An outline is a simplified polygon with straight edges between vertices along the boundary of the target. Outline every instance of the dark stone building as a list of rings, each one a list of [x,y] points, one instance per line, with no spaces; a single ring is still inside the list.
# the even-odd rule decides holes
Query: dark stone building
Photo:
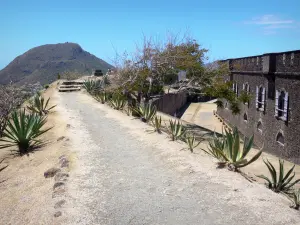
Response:
[[[255,144],[259,147],[264,146],[264,151],[272,153],[282,158],[292,161],[296,163],[300,163],[300,50],[277,53],[273,53],[255,56],[225,60],[228,63],[230,74],[225,78],[233,83],[233,88],[238,96],[242,90],[250,93],[252,97],[249,103],[242,104],[241,109],[241,113],[237,115],[233,115],[229,109],[228,103],[224,102],[224,108],[218,108],[218,113],[225,121],[234,126],[237,126],[240,132],[246,136],[254,135]]]

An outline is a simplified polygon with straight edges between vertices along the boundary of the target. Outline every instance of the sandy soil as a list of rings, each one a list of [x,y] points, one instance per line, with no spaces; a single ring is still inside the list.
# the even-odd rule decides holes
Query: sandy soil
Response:
[[[27,156],[13,158],[8,151],[0,150],[0,158],[7,157],[6,162],[10,166],[0,174],[0,180],[6,180],[0,186],[1,205],[0,203],[1,224],[138,224],[244,224],[290,224],[300,224],[300,213],[289,208],[289,201],[283,196],[276,194],[257,183],[251,183],[239,174],[215,168],[215,161],[198,149],[192,154],[184,149],[186,144],[179,142],[171,142],[165,134],[150,133],[151,127],[120,112],[98,103],[88,95],[81,93],[57,93],[55,85],[46,91],[45,96],[51,96],[52,104],[59,104],[49,116],[47,126],[56,126],[43,137],[50,142],[47,146]],[[48,169],[58,164],[58,157],[62,155],[66,155],[71,160],[70,177],[67,184],[66,205],[61,209],[62,215],[56,219],[53,215],[57,211],[53,206],[59,200],[52,197],[54,179],[44,179],[43,173]],[[63,136],[67,137],[60,141],[56,140]],[[252,168],[256,168],[257,164],[253,163]],[[207,147],[204,142],[200,147]]]
[[[20,157],[12,157],[10,150],[0,149],[0,159],[6,158],[5,163],[9,165],[6,169],[1,172],[0,177],[0,191],[0,197],[1,201],[0,208],[0,224],[10,224],[15,225],[22,224],[58,224],[53,215],[55,211],[53,206],[57,200],[52,198],[52,192],[54,183],[53,178],[44,179],[44,172],[48,169],[57,166],[58,162],[58,157],[64,154],[68,154],[66,137],[64,140],[57,141],[58,138],[66,135],[67,131],[67,121],[62,120],[55,109],[48,117],[48,121],[46,126],[54,126],[52,130],[45,134],[42,139],[48,142],[46,146],[26,156]],[[58,92],[55,89],[57,85],[53,85],[43,94],[47,97],[51,96],[51,100],[50,104],[52,105],[57,103],[57,99],[54,94]]]
[[[186,146],[180,142],[172,142],[168,139],[166,134],[159,135],[155,133],[150,133],[151,127],[106,106],[98,103],[89,96],[79,93],[61,96],[63,105],[61,115],[71,124],[70,135],[72,142],[72,149],[78,158],[76,168],[71,172],[69,204],[65,210],[69,218],[67,224],[188,224],[297,224],[300,220],[299,212],[289,208],[289,201],[281,195],[276,194],[257,183],[251,183],[239,174],[224,170],[217,169],[213,159],[199,151],[194,154],[182,150]]]

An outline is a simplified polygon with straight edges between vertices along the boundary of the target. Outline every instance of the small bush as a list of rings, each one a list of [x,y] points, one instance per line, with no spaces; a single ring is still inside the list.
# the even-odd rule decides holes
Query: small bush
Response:
[[[178,120],[177,122],[175,121],[169,120],[169,130],[171,137],[172,141],[179,140],[177,139],[181,138],[185,135],[186,129]]]
[[[196,139],[194,135],[192,134],[188,134],[187,136],[186,134],[185,140],[186,144],[187,142],[188,148],[191,152],[192,154],[194,151],[194,149],[200,145],[201,141],[196,141]]]
[[[36,113],[40,115],[40,116],[48,114],[56,105],[52,106],[48,106],[50,99],[49,97],[45,103],[45,101],[44,97],[39,94],[36,94],[33,100],[33,101],[30,102],[30,106],[27,107],[28,109],[34,113]]]
[[[46,129],[42,129],[46,122],[46,118],[36,114],[32,114],[26,115],[24,110],[18,112],[13,112],[11,116],[11,120],[7,121],[7,126],[4,131],[3,136],[0,141],[6,143],[0,145],[0,149],[2,149],[14,146],[18,146],[18,153],[21,155],[28,153],[31,148],[36,145],[42,142],[36,138],[40,137],[43,134],[50,130],[51,128]]]
[[[95,99],[103,104],[105,104],[109,99],[109,94],[106,92],[101,92],[95,95]]]
[[[112,108],[117,110],[121,110],[125,107],[126,103],[126,100],[125,99],[121,94],[115,93],[109,101]]]
[[[295,209],[298,210],[299,210],[300,206],[300,189],[296,189],[298,190],[294,190],[291,194],[290,193],[287,197],[291,200],[292,204],[290,207]]]
[[[45,84],[44,87],[46,89],[47,89],[51,86],[49,84]]]
[[[89,94],[93,95],[99,93],[103,88],[103,82],[99,80],[86,80],[85,82],[84,80],[83,87]]]
[[[284,173],[284,162],[283,160],[279,160],[279,172],[278,177],[276,170],[272,164],[267,160],[265,161],[264,159],[264,162],[268,169],[271,176],[271,179],[263,175],[259,175],[257,176],[267,181],[267,187],[275,192],[281,192],[288,193],[290,192],[292,187],[299,182],[300,182],[300,179],[293,181],[295,174],[293,172],[295,165],[285,174]]]
[[[215,137],[213,141],[209,145],[209,151],[204,151],[207,153],[215,157],[220,161],[219,165],[227,165],[229,169],[235,171],[239,168],[244,167],[252,163],[257,160],[261,156],[262,150],[260,151],[248,161],[246,158],[252,147],[253,143],[253,135],[249,140],[245,139],[243,148],[241,150],[240,143],[240,139],[238,131],[236,127],[235,127],[232,133],[225,130],[225,135],[223,135],[222,139]]]
[[[252,97],[248,92],[244,91],[242,91],[239,97],[238,96],[239,101],[245,104],[247,103],[247,105],[250,101]]]
[[[160,133],[161,133],[161,127],[162,125],[161,126],[162,119],[161,121],[161,116],[157,117],[159,116],[155,116],[153,120],[152,118],[152,124],[154,127],[154,131]]]
[[[143,122],[148,122],[152,120],[156,114],[157,111],[156,106],[152,106],[151,104],[146,104],[144,105],[140,105],[132,109],[140,116],[140,117]]]

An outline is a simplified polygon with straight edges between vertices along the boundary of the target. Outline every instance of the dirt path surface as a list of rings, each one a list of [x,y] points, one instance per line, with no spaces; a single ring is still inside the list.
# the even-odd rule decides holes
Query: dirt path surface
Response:
[[[239,174],[224,170],[216,169],[213,159],[200,152],[192,154],[187,151],[179,151],[185,147],[182,143],[172,142],[163,134],[149,133],[150,127],[136,120],[97,102],[87,95],[80,93],[65,93],[58,95],[59,105],[57,109],[63,120],[70,124],[69,129],[70,146],[76,157],[70,173],[70,178],[67,185],[69,195],[63,212],[64,224],[98,224],[107,225],[146,224],[157,225],[168,224],[172,225],[197,224],[233,224],[237,225],[256,224],[287,224],[291,225],[300,222],[300,214],[288,207],[289,202],[282,196],[274,193],[259,184],[251,183]]]

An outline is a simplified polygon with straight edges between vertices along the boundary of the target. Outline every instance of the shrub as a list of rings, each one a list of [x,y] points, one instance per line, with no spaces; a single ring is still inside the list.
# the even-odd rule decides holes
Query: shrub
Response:
[[[156,106],[152,106],[151,104],[146,104],[144,105],[140,105],[132,109],[140,116],[140,117],[143,122],[147,122],[151,121],[156,114],[157,111]]]
[[[241,110],[240,107],[240,103],[237,101],[234,101],[230,102],[230,109],[233,115],[235,115],[239,114]]]
[[[252,97],[251,96],[248,92],[244,91],[243,90],[238,98],[239,101],[245,104],[245,103],[249,103]]]
[[[85,82],[84,80],[83,87],[88,93],[92,95],[97,93],[101,91],[102,88],[103,90],[103,82],[99,80],[86,80]]]
[[[159,116],[155,116],[153,120],[152,118],[152,124],[154,127],[154,131],[160,133],[161,133],[161,123],[162,119],[161,121],[161,116],[157,117]]]
[[[50,99],[49,97],[45,103],[45,101],[44,97],[39,94],[36,94],[33,100],[27,108],[34,113],[36,113],[40,115],[40,116],[48,114],[56,105],[52,106],[48,106]]]
[[[171,137],[172,141],[178,140],[179,138],[183,137],[186,131],[186,129],[178,120],[177,122],[175,121],[169,120],[169,130]]]
[[[118,110],[122,110],[126,104],[126,102],[125,98],[121,95],[117,93],[115,95],[114,93],[112,97],[109,101],[112,108]]]
[[[8,120],[11,113],[12,112],[18,108],[23,102],[24,101],[26,96],[25,95],[20,89],[15,87],[11,85],[5,85],[7,86],[0,85],[0,137],[2,136],[2,132],[3,132],[6,126]]]
[[[214,137],[209,141],[208,150],[202,149],[204,152],[210,155],[219,160],[220,163],[226,162],[225,161],[222,154],[220,153],[220,149],[224,149],[225,147],[225,140],[224,136],[221,138],[217,137],[216,133],[215,135],[214,133]]]
[[[104,104],[108,101],[109,97],[108,93],[106,92],[101,92],[95,95],[95,99],[103,104]]]
[[[188,134],[187,136],[186,134],[185,140],[186,144],[187,142],[188,148],[191,152],[192,154],[194,151],[194,149],[200,145],[201,141],[198,141],[197,143],[195,136],[192,134]]]
[[[240,144],[240,139],[238,131],[236,127],[235,127],[232,133],[225,130],[225,135],[220,139],[214,136],[214,140],[210,143],[209,147],[209,151],[204,151],[216,158],[220,161],[219,165],[227,165],[229,169],[235,171],[239,168],[244,167],[252,163],[257,160],[260,156],[263,150],[261,150],[254,156],[248,161],[246,157],[250,151],[253,144],[253,135],[249,140],[245,139],[244,144],[242,150]]]
[[[289,193],[288,198],[292,201],[292,205],[290,207],[295,209],[298,210],[299,210],[300,206],[300,189],[296,189],[298,190],[294,190],[290,195]]]
[[[37,138],[51,129],[52,128],[42,129],[46,122],[46,118],[36,114],[32,114],[26,115],[24,110],[18,112],[13,112],[10,120],[8,120],[7,125],[3,133],[3,136],[0,141],[7,144],[0,144],[0,149],[2,149],[14,146],[18,146],[18,153],[21,155],[25,154],[33,147],[42,142]]]
[[[294,179],[295,175],[293,172],[295,165],[285,174],[284,173],[284,162],[283,160],[279,160],[279,172],[278,177],[276,170],[272,164],[267,160],[265,161],[264,159],[264,162],[268,169],[271,176],[271,179],[263,175],[259,175],[257,176],[263,179],[268,182],[266,184],[268,188],[273,190],[273,191],[278,193],[279,192],[289,193],[290,192],[292,187],[299,182],[300,182],[300,178],[294,181],[291,181]]]
[[[49,84],[45,84],[44,87],[46,89],[48,89],[50,87]]]

